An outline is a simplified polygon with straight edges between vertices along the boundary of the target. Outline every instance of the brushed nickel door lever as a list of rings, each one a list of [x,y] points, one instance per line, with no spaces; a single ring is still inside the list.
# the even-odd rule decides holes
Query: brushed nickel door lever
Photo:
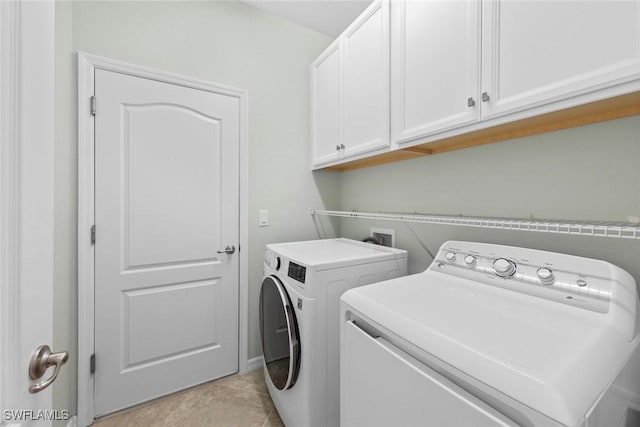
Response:
[[[51,366],[55,367],[52,375],[47,379],[29,387],[29,392],[33,394],[37,393],[47,388],[57,377],[61,368],[66,362],[68,359],[69,355],[67,351],[52,353],[50,347],[47,345],[41,345],[36,349],[31,358],[29,366],[29,375],[32,380],[40,379]]]

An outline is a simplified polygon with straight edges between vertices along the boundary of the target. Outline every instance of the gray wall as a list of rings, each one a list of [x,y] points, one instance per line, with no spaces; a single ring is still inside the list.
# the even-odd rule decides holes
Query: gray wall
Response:
[[[624,222],[631,216],[640,216],[640,116],[623,119],[405,161],[342,173],[340,185],[340,205],[343,210],[411,212],[476,216],[484,216]],[[423,243],[434,253],[445,240],[454,239],[496,243],[554,251],[607,260],[627,270],[640,282],[640,242],[635,241],[524,232],[502,231],[420,224],[409,224]],[[341,219],[340,231],[344,237],[361,238],[369,234],[369,226],[396,229],[397,246],[409,250],[409,269],[411,273],[423,271],[432,261],[405,223],[393,222]]]
[[[338,208],[338,173],[310,172],[309,65],[332,40],[327,37],[239,2],[117,2],[56,2],[56,118],[55,211],[54,348],[70,350],[72,358],[54,387],[54,407],[76,412],[77,300],[77,138],[76,134],[77,52],[82,51],[249,90],[249,323],[249,358],[260,355],[257,322],[257,299],[262,271],[263,248],[266,243],[317,238],[316,229],[307,209],[314,207]],[[270,210],[270,227],[258,228],[259,209]]]

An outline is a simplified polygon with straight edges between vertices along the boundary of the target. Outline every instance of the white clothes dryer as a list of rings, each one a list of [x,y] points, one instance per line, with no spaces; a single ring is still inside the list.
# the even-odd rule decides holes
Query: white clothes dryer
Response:
[[[425,272],[346,292],[342,297],[341,426],[446,426],[627,427],[640,425],[640,305],[635,281],[627,272],[605,261],[523,248],[468,242],[451,241],[443,244],[433,263]]]
[[[327,239],[322,240],[272,244],[266,245],[264,263],[264,277],[261,288],[259,306],[261,340],[265,363],[264,370],[268,390],[283,422],[290,427],[339,426],[339,349],[340,341],[339,298],[348,289],[406,275],[407,265],[407,251],[346,239]]]

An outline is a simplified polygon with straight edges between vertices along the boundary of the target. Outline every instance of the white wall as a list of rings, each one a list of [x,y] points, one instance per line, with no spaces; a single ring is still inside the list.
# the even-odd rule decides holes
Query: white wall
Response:
[[[560,131],[342,173],[340,203],[342,210],[413,212],[477,216],[484,216],[626,222],[629,216],[640,216],[640,115],[588,126]],[[409,224],[433,253],[445,240],[454,239],[496,243],[554,251],[607,260],[630,272],[640,284],[640,241],[466,228],[434,225]],[[340,229],[344,237],[361,238],[368,235],[370,225],[396,229],[397,246],[409,250],[409,271],[415,273],[424,270],[432,260],[404,223],[342,219]]]
[[[249,90],[249,248],[242,248],[249,251],[249,358],[260,354],[257,318],[257,301],[262,273],[263,248],[265,243],[317,238],[316,229],[307,209],[314,207],[338,208],[338,173],[310,172],[309,113],[309,64],[332,41],[328,37],[281,19],[239,2],[119,2],[79,1],[73,3],[57,1],[56,124],[55,238],[55,315],[54,348],[70,350],[72,357],[54,388],[54,408],[76,410],[76,363],[73,359],[77,354],[77,266],[76,259],[77,219],[76,52],[81,51]],[[270,210],[270,227],[257,228],[259,208]]]

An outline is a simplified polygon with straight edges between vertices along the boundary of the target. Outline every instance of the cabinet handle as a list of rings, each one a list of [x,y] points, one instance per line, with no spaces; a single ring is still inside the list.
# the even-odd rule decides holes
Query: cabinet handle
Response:
[[[476,104],[476,103],[473,97],[469,97],[467,100],[467,104],[470,108],[475,106]]]
[[[482,95],[482,102],[488,102],[490,99],[490,97],[488,93],[487,92],[483,92]]]

